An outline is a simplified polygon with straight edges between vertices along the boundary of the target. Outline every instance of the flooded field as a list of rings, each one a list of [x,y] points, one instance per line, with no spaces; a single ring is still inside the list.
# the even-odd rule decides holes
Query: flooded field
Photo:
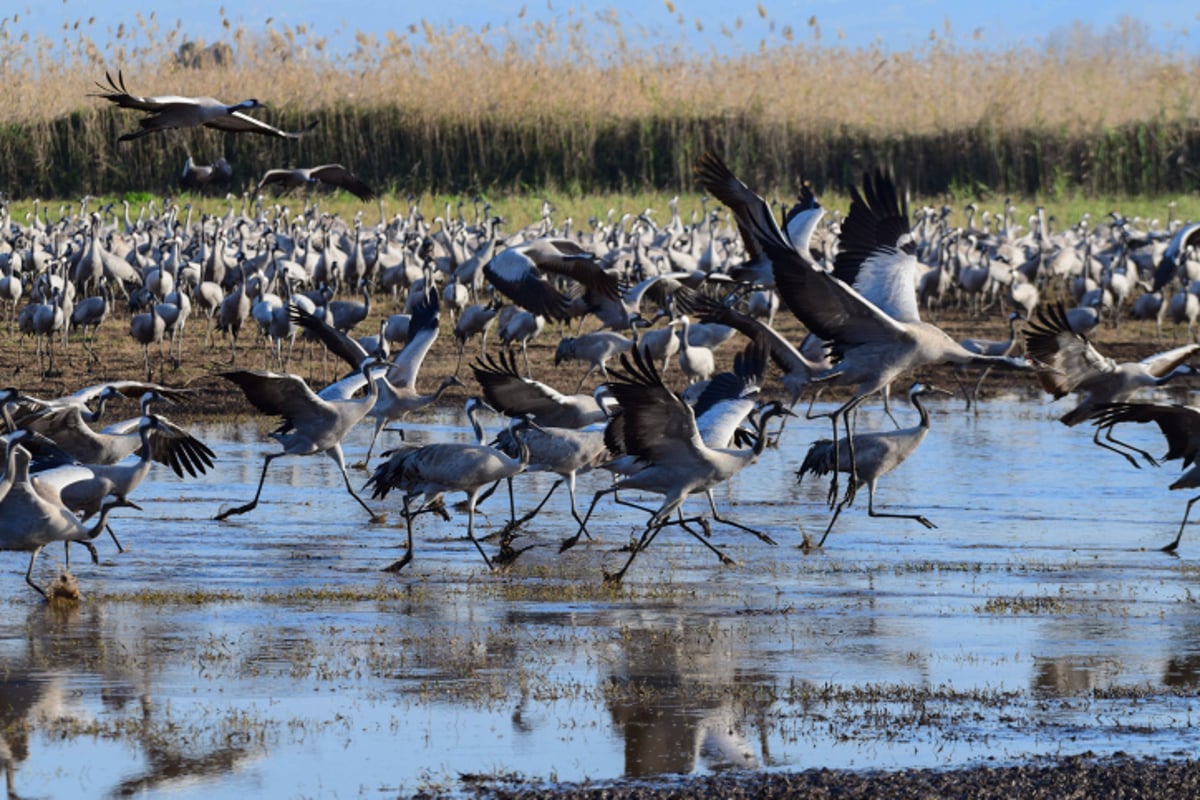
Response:
[[[218,524],[213,515],[252,497],[264,455],[275,450],[257,425],[198,427],[220,460],[206,479],[184,483],[158,467],[134,497],[146,510],[115,514],[114,527],[128,553],[101,537],[99,567],[75,550],[72,566],[86,599],[78,605],[45,605],[22,581],[26,557],[4,554],[6,611],[0,625],[2,743],[13,791],[38,796],[212,796],[380,797],[523,782],[596,781],[726,769],[887,768],[1012,762],[1050,753],[1194,754],[1200,744],[1200,533],[1186,532],[1177,558],[1157,550],[1173,538],[1189,494],[1167,490],[1179,466],[1139,469],[1091,444],[1091,430],[1059,425],[1060,407],[1008,397],[964,414],[961,400],[933,401],[933,430],[913,458],[881,482],[877,509],[924,514],[939,527],[930,531],[909,520],[867,518],[865,492],[840,518],[823,551],[802,552],[802,530],[819,537],[828,518],[824,482],[794,479],[809,442],[828,433],[827,420],[790,422],[781,445],[716,493],[721,510],[772,535],[777,547],[716,523],[711,540],[739,563],[728,568],[684,532],[668,529],[636,561],[621,587],[603,585],[601,574],[624,563],[618,548],[639,531],[646,515],[603,499],[589,528],[600,540],[558,555],[558,541],[575,532],[565,493],[556,495],[513,546],[535,545],[501,573],[489,574],[464,534],[466,513],[418,519],[414,562],[398,575],[380,571],[400,555],[405,537],[397,497],[372,504],[391,513],[387,523],[370,525],[327,459],[283,458],[273,464],[257,510]],[[410,442],[462,438],[465,425],[458,414],[444,413],[407,427]],[[532,474],[516,482],[517,511],[532,507],[553,481]],[[1155,427],[1124,426],[1122,435],[1159,455],[1166,450]],[[500,492],[481,507],[480,530],[495,530],[508,518]],[[57,546],[44,554],[35,578],[48,583],[63,557]],[[594,473],[579,481],[582,508],[609,477]],[[370,431],[364,425],[347,442],[350,462],[363,457]],[[859,418],[865,429],[891,424],[872,409]],[[895,412],[905,426],[917,415],[901,402]]]

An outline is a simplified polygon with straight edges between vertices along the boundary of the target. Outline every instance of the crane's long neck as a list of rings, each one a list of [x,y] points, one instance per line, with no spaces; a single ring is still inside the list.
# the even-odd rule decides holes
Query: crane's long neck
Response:
[[[1194,374],[1195,370],[1191,367],[1187,365],[1181,365],[1172,369],[1171,371],[1159,378],[1155,379],[1154,385],[1161,386],[1167,383],[1176,377],[1184,375]]]
[[[102,392],[99,396],[97,406],[95,411],[89,412],[83,415],[83,420],[89,423],[94,423],[99,421],[103,415],[109,397],[107,393]]]
[[[930,416],[928,410],[923,404],[921,400],[921,394],[917,393],[912,395],[911,399],[914,406],[917,410],[920,417],[918,425],[918,429],[928,430],[930,427]]]

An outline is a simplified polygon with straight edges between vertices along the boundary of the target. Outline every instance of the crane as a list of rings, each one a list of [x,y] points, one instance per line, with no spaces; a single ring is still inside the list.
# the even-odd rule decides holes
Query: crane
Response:
[[[373,522],[383,521],[384,516],[376,514],[352,488],[340,443],[351,428],[366,416],[378,398],[378,386],[370,377],[375,372],[387,368],[389,363],[370,356],[361,364],[360,371],[367,383],[368,393],[362,398],[326,400],[315,394],[303,379],[297,375],[242,370],[220,373],[221,377],[239,386],[250,403],[261,412],[282,416],[281,424],[269,435],[282,445],[282,451],[266,454],[255,495],[250,502],[218,513],[215,520],[223,520],[233,515],[249,512],[257,506],[271,461],[281,456],[326,454],[337,464],[348,492],[369,514]]]
[[[1062,302],[1052,306],[1039,308],[1037,318],[1030,322],[1024,333],[1027,354],[1036,363],[1038,379],[1045,391],[1057,399],[1074,392],[1077,396],[1076,405],[1059,419],[1064,425],[1074,426],[1090,418],[1091,414],[1102,405],[1130,400],[1139,389],[1161,386],[1178,376],[1195,374],[1196,370],[1185,363],[1200,352],[1200,344],[1190,344],[1152,355],[1137,362],[1119,362],[1100,354],[1086,337],[1072,331]],[[1113,437],[1112,425],[1098,424],[1092,440],[1099,446],[1122,455],[1135,467],[1141,467],[1132,453],[1139,453],[1151,466],[1157,463],[1151,455]],[[1103,431],[1106,440],[1099,438]]]
[[[911,386],[908,397],[919,413],[919,423],[915,426],[903,429],[854,433],[850,439],[844,439],[837,443],[828,439],[819,439],[811,445],[797,474],[798,483],[810,472],[821,477],[838,469],[844,472],[850,472],[849,454],[845,453],[845,461],[836,458],[833,448],[838,447],[847,452],[852,446],[857,454],[851,479],[868,488],[868,516],[913,519],[930,529],[937,527],[922,515],[878,512],[874,508],[874,499],[879,479],[896,468],[915,452],[930,430],[930,414],[921,401],[922,396],[932,392],[948,393],[917,381]],[[834,524],[842,511],[852,501],[852,496],[838,503],[824,533],[815,547],[822,547]]]
[[[403,490],[403,504],[407,533],[407,549],[402,557],[384,570],[397,572],[411,562],[413,554],[412,520],[417,515],[432,508],[445,492],[461,491],[466,494],[468,510],[468,535],[490,570],[493,564],[474,534],[475,509],[478,497],[483,487],[521,472],[529,462],[530,454],[520,431],[513,431],[520,452],[512,457],[494,447],[470,443],[454,442],[435,443],[391,452],[387,461],[378,466],[366,484],[372,488],[372,498],[382,499],[393,489]],[[425,503],[415,513],[411,509],[411,502],[422,495]]]
[[[608,386],[620,404],[624,452],[644,460],[647,466],[618,480],[613,486],[597,492],[578,532],[562,543],[561,551],[576,544],[600,497],[626,489],[646,491],[664,495],[662,505],[652,513],[640,538],[632,547],[630,558],[618,572],[604,575],[607,581],[620,581],[639,552],[647,547],[666,524],[680,524],[728,565],[734,561],[685,524],[700,518],[669,520],[691,493],[706,491],[731,477],[757,459],[765,445],[764,426],[773,416],[791,414],[781,403],[773,402],[763,406],[759,416],[754,447],[741,449],[711,448],[702,440],[693,411],[681,398],[666,387],[652,360],[638,349],[621,355],[622,370],[611,369]],[[772,544],[771,538],[744,525],[731,523]],[[714,517],[729,524],[729,519]]]
[[[842,224],[838,252],[832,274],[817,266],[807,252],[798,252],[783,235],[766,201],[742,183],[714,153],[704,153],[695,171],[708,192],[732,209],[743,237],[749,237],[772,263],[776,286],[784,303],[809,330],[827,342],[835,363],[812,377],[815,382],[854,386],[852,398],[826,414],[833,423],[833,442],[838,442],[838,422],[843,419],[847,437],[851,435],[849,413],[869,397],[911,371],[938,363],[1027,370],[1033,368],[1021,358],[972,354],[935,325],[921,321],[914,287],[917,264],[906,204],[900,202],[892,179],[880,173],[864,176],[863,192],[851,185],[851,209]],[[838,483],[836,466],[828,497],[831,507],[837,503]],[[848,499],[852,499],[858,482],[852,477],[847,486]],[[847,453],[854,474],[855,453],[852,444]],[[840,463],[841,448],[834,446],[834,459]]]
[[[1103,404],[1093,409],[1089,417],[1097,426],[1111,428],[1121,422],[1156,423],[1167,440],[1168,451],[1163,460],[1181,459],[1185,472],[1169,486],[1170,490],[1200,487],[1200,466],[1197,462],[1197,457],[1200,453],[1200,408],[1176,404],[1138,403],[1122,402]],[[1188,500],[1175,540],[1160,549],[1171,554],[1176,552],[1193,505],[1200,499],[1198,495]]]
[[[119,70],[116,80],[106,71],[107,86],[97,83],[102,92],[97,95],[120,107],[148,112],[139,122],[141,130],[121,135],[119,141],[133,140],[155,132],[178,128],[207,127],[234,133],[255,133],[282,138],[298,139],[316,126],[315,122],[300,131],[287,132],[252,117],[244,112],[266,106],[257,99],[247,99],[234,104],[227,104],[209,96],[191,97],[174,95],[160,96],[139,96],[130,94],[125,87],[123,75]]]

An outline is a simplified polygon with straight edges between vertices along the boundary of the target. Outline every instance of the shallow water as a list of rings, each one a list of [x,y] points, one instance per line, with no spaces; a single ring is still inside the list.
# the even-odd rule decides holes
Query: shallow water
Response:
[[[145,511],[116,514],[114,526],[128,553],[100,538],[101,566],[90,565],[78,549],[72,566],[86,598],[77,606],[45,605],[22,584],[25,556],[6,554],[8,611],[0,622],[0,754],[11,766],[14,791],[41,796],[388,796],[426,790],[465,791],[472,781],[578,781],[748,768],[949,766],[1061,753],[1195,754],[1200,737],[1192,720],[1200,713],[1200,541],[1188,530],[1176,558],[1157,551],[1175,535],[1188,494],[1167,491],[1178,465],[1139,469],[1091,444],[1089,430],[1057,424],[1060,407],[1008,398],[964,414],[960,400],[935,403],[933,430],[915,455],[880,485],[876,510],[924,514],[939,527],[866,516],[866,490],[838,521],[823,551],[803,553],[801,529],[818,537],[828,519],[824,482],[793,478],[811,440],[828,434],[828,421],[790,421],[781,445],[716,493],[721,512],[770,534],[777,547],[716,523],[711,540],[740,563],[728,568],[683,531],[667,528],[637,560],[620,588],[603,587],[600,576],[628,558],[616,548],[638,532],[646,514],[602,500],[588,529],[600,539],[559,556],[557,541],[575,531],[564,492],[554,497],[514,545],[536,545],[502,573],[489,574],[465,534],[465,512],[447,523],[427,514],[416,521],[415,560],[400,575],[380,572],[403,552],[398,497],[371,504],[390,513],[389,523],[370,525],[328,459],[284,458],[272,464],[258,509],[219,524],[211,516],[252,496],[269,443],[258,425],[198,427],[220,460],[207,478],[184,482],[158,467],[135,496]],[[443,414],[406,427],[411,442],[463,438],[459,415]],[[516,481],[517,509],[529,509],[553,481],[531,474]],[[1166,450],[1154,426],[1125,426],[1121,436],[1158,454]],[[508,517],[501,493],[482,505],[478,532],[494,530]],[[598,473],[580,478],[580,509],[609,478]],[[348,461],[362,459],[370,432],[363,426],[347,442]],[[49,583],[63,552],[52,547],[35,576]],[[863,412],[859,429],[890,425],[879,412]],[[901,424],[912,424],[916,413],[899,403]],[[368,473],[352,469],[356,487]]]

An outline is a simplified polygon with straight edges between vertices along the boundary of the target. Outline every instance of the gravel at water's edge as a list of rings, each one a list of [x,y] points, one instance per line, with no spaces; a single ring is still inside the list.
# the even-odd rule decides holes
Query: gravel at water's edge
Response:
[[[789,773],[735,772],[665,780],[537,787],[503,787],[487,781],[477,784],[463,783],[456,793],[505,800],[532,798],[595,800],[711,798],[758,800],[764,798],[944,798],[995,799],[1076,798],[1091,800],[1098,798],[1200,798],[1200,761],[1133,758],[1120,755],[1104,758],[1083,755],[1019,765],[998,767],[983,766],[957,769],[916,769],[896,771],[853,771],[818,769]]]

